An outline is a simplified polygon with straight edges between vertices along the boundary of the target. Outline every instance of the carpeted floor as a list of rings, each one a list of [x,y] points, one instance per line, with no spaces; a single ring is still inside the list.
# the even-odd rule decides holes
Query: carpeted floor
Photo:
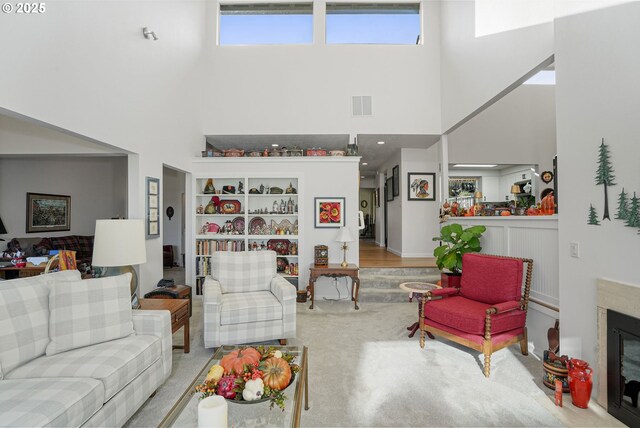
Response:
[[[565,408],[559,409],[551,404],[551,392],[541,384],[541,362],[532,355],[525,357],[520,354],[518,345],[493,354],[491,379],[485,379],[482,373],[482,355],[445,341],[428,339],[424,350],[419,347],[418,336],[408,339],[405,327],[414,321],[418,312],[415,303],[368,303],[356,312],[349,301],[336,302],[318,301],[313,311],[308,310],[308,304],[298,304],[297,340],[309,346],[309,410],[302,413],[301,426],[318,427],[359,426],[562,426],[569,425],[614,426],[616,421],[589,409],[585,411],[570,409],[570,397],[565,393]],[[201,300],[195,299],[193,316],[191,320],[191,354],[185,354],[180,350],[174,350],[173,373],[168,380],[128,422],[129,427],[155,427],[184,389],[202,367],[213,351],[203,349],[201,310]],[[176,342],[182,343],[182,332],[178,331],[174,338]]]

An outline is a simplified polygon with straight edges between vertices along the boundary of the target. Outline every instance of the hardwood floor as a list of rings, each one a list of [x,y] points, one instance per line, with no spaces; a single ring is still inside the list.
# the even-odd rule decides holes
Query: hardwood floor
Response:
[[[431,257],[402,258],[386,250],[386,248],[377,246],[373,240],[360,240],[360,268],[373,268],[377,267],[388,268],[427,268],[436,267],[435,258]]]

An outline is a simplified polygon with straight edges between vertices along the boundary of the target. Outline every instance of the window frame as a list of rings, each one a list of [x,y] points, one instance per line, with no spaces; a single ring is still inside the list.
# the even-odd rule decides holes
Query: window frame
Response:
[[[216,46],[221,47],[232,47],[249,46],[253,47],[260,46],[312,46],[315,42],[315,31],[314,27],[315,23],[314,0],[308,0],[298,1],[292,0],[244,1],[225,0],[225,1],[217,1],[217,21],[216,42]],[[261,43],[239,44],[221,44],[221,19],[223,15],[223,8],[226,6],[246,6],[249,10],[249,6],[264,5],[280,5],[306,5],[310,6],[311,26],[311,41],[308,43]]]
[[[357,46],[419,46],[424,45],[424,1],[413,1],[411,0],[406,1],[390,0],[379,0],[375,1],[357,0],[333,0],[324,2],[324,23],[323,27],[324,38],[323,43],[328,46],[340,46],[338,45]],[[329,5],[372,5],[380,7],[387,5],[391,6],[396,5],[414,5],[418,7],[419,30],[419,40],[415,43],[410,44],[398,43],[357,43],[353,42],[347,43],[329,43],[327,40],[327,16],[330,15],[328,9]]]

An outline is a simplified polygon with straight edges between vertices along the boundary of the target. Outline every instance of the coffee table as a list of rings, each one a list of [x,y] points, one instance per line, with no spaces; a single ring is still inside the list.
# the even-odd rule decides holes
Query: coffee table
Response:
[[[285,410],[281,411],[277,406],[270,410],[270,401],[254,404],[243,402],[238,403],[228,399],[228,426],[236,428],[245,427],[277,426],[282,427],[299,427],[302,405],[303,393],[305,410],[309,410],[308,401],[308,350],[306,346],[293,346],[273,346],[273,348],[292,354],[296,357],[294,362],[300,366],[300,370],[291,384],[285,391],[287,398],[285,402]],[[180,397],[174,406],[160,423],[158,427],[198,427],[198,414],[197,410],[200,394],[195,392],[195,386],[203,382],[211,366],[219,362],[223,356],[240,347],[238,346],[223,346],[218,348]]]

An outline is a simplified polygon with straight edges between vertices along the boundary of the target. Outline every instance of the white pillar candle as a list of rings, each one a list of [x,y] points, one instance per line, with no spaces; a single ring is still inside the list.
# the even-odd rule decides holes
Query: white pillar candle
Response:
[[[212,427],[219,428],[227,428],[228,412],[226,400],[222,396],[214,395],[205,398],[201,400],[198,406],[198,428]]]

